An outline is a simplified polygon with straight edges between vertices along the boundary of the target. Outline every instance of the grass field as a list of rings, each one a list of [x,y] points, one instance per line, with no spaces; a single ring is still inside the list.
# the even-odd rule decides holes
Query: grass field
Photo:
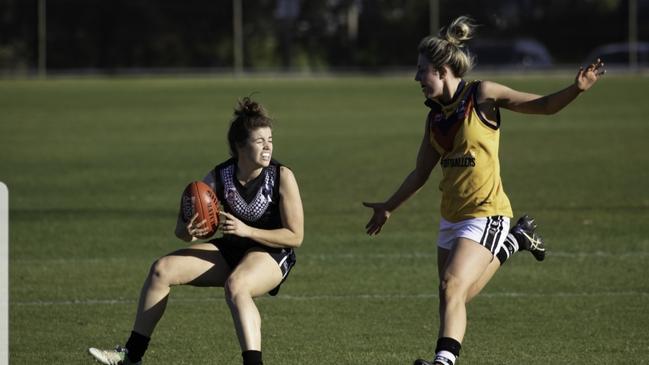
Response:
[[[412,168],[427,111],[418,87],[410,78],[233,79],[190,78],[23,81],[0,81],[0,179],[10,187],[10,364],[90,364],[87,346],[111,347],[126,340],[132,324],[137,297],[152,260],[185,244],[172,236],[177,206],[184,186],[227,157],[225,134],[236,98],[257,91],[255,98],[264,103],[275,117],[275,157],[295,170],[305,206],[306,236],[296,266],[278,297],[258,299],[263,321],[263,345],[266,364],[411,364],[416,357],[431,357],[437,330],[436,234],[439,214],[438,170],[423,190],[396,212],[379,237],[367,238],[363,228],[371,214],[360,202],[387,198]],[[523,116],[504,111],[501,144],[502,176],[516,215],[527,212],[536,217],[551,251],[545,262],[539,264],[526,252],[513,257],[469,308],[469,325],[460,364],[649,364],[649,158],[645,150],[649,136],[647,91],[649,78],[608,75],[593,89],[556,116]],[[144,360],[148,364],[239,364],[241,359],[230,316],[221,289],[174,287],[166,314],[160,323]],[[513,87],[541,94],[569,84],[573,76],[495,79]]]

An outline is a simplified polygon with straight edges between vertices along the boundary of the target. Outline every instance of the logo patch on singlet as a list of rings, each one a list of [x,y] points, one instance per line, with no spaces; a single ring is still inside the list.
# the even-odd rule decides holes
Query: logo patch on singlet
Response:
[[[456,167],[476,167],[476,160],[473,152],[465,155],[457,156],[446,157],[441,159],[440,163],[443,168]]]

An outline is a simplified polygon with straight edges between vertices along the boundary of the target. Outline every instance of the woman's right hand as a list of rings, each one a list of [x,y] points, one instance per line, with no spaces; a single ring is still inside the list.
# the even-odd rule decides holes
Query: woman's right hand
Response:
[[[371,236],[376,235],[381,231],[382,227],[386,222],[390,216],[391,212],[386,209],[385,203],[373,203],[363,202],[363,205],[373,209],[373,215],[365,227],[366,229],[366,233]]]
[[[203,237],[209,233],[210,231],[207,220],[202,220],[201,222],[197,222],[198,216],[197,212],[186,226],[188,234],[193,238],[196,237]]]
[[[575,85],[578,89],[581,92],[585,91],[592,87],[596,83],[600,77],[606,73],[606,71],[604,68],[604,63],[598,58],[595,62],[591,64],[585,69],[582,66],[579,70],[575,79]]]

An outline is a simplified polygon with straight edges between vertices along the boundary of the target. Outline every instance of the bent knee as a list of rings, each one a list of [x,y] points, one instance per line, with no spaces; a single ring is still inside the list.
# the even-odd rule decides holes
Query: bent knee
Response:
[[[226,299],[231,299],[237,296],[242,295],[246,295],[250,296],[251,290],[251,286],[248,279],[244,276],[235,274],[229,276],[225,283],[224,287],[226,296]]]
[[[174,285],[174,273],[172,260],[166,256],[158,259],[151,266],[149,275],[152,282],[157,283],[169,285]]]
[[[448,301],[456,299],[460,299],[464,300],[466,298],[470,284],[464,281],[459,278],[453,276],[449,276],[441,280],[439,286],[439,290],[440,298],[442,298],[446,301]]]

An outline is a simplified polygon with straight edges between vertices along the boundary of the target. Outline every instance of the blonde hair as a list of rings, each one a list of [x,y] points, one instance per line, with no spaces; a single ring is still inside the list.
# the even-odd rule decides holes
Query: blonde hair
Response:
[[[470,17],[464,16],[460,16],[451,22],[448,26],[441,29],[438,36],[430,36],[423,38],[418,47],[418,52],[425,57],[435,69],[441,70],[445,65],[449,67],[455,76],[462,77],[474,67],[474,58],[469,52],[463,49],[463,42],[472,37],[476,26],[474,22]]]

